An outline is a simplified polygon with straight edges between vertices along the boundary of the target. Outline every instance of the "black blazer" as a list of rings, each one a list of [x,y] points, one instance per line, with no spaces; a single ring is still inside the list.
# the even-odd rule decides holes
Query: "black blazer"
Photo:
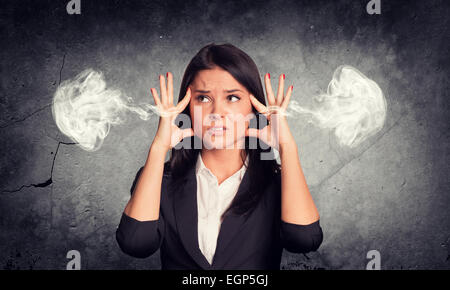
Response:
[[[280,265],[283,248],[293,253],[305,253],[317,250],[323,239],[323,235],[319,220],[309,225],[299,225],[285,222],[281,220],[281,178],[280,173],[263,194],[263,196],[254,211],[247,217],[237,215],[233,213],[225,217],[221,225],[218,237],[216,251],[211,266],[199,248],[198,242],[197,184],[195,172],[195,166],[191,167],[182,186],[173,187],[168,162],[166,162],[162,180],[161,191],[160,214],[158,220],[148,221],[139,221],[130,217],[123,213],[115,235],[119,246],[123,252],[133,257],[144,258],[150,256],[159,249],[162,269],[208,269],[212,270],[217,269],[242,270],[249,269],[280,269]],[[249,174],[246,170],[236,195],[242,195],[249,186]],[[141,167],[136,176],[131,191],[132,193],[143,167]]]

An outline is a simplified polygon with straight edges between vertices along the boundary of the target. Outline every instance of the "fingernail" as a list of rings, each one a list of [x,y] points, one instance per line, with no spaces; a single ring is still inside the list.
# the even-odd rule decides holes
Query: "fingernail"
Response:
[[[166,76],[168,79],[168,73],[167,71]]]
[[[283,75],[283,79],[285,79],[285,74],[283,73],[282,77]]]
[[[291,90],[293,90],[293,84],[291,87]]]
[[[269,79],[270,79],[270,73],[267,74]]]

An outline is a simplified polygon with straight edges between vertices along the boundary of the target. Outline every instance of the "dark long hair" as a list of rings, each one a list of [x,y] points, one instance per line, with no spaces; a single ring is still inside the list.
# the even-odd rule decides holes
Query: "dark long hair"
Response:
[[[220,44],[210,43],[202,48],[191,60],[186,69],[183,77],[179,94],[178,101],[182,100],[186,93],[188,87],[195,78],[197,73],[202,70],[212,69],[217,66],[225,70],[230,74],[263,104],[266,104],[262,85],[259,72],[256,65],[252,59],[243,51],[229,43]],[[250,213],[255,207],[264,191],[279,171],[280,167],[273,155],[271,159],[267,160],[262,160],[260,153],[273,154],[271,148],[266,145],[264,150],[260,145],[259,140],[250,140],[251,137],[245,137],[245,148],[240,152],[243,163],[247,155],[249,156],[249,161],[247,169],[250,179],[250,183],[249,190],[242,195],[240,199],[234,199],[229,207],[222,216],[223,217],[231,211],[240,215]],[[176,182],[181,181],[190,168],[195,165],[197,159],[201,149],[196,149],[193,145],[197,136],[189,137],[192,149],[180,148],[181,149],[172,148],[170,160],[170,169],[172,177]],[[260,128],[259,118],[253,118],[250,122],[250,127]],[[189,107],[188,105],[181,114],[187,114],[191,119]],[[249,149],[249,144],[257,144],[256,149]],[[253,113],[257,116],[260,113],[252,106]],[[178,126],[179,122],[175,121]]]

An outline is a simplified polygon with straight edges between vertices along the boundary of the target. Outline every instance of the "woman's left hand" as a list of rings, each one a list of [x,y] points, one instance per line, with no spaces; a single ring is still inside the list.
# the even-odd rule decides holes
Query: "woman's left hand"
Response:
[[[268,103],[267,107],[260,102],[250,93],[250,98],[251,102],[258,112],[265,115],[269,122],[268,125],[261,129],[252,128],[248,128],[246,135],[252,137],[258,138],[270,146],[280,151],[280,149],[284,144],[295,143],[295,141],[289,129],[285,114],[293,89],[292,85],[288,88],[285,97],[284,94],[284,85],[285,75],[283,74],[279,76],[279,84],[276,98],[275,98],[270,81],[270,74],[265,74],[265,85]]]

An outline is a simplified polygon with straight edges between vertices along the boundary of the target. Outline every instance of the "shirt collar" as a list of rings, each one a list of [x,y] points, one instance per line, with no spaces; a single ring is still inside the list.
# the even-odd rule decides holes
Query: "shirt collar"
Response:
[[[207,173],[215,177],[211,171],[205,166],[201,157],[201,153],[199,153],[198,156],[195,169],[196,170],[196,174],[203,173]],[[241,181],[243,177],[247,168],[249,161],[249,156],[247,155],[245,162],[245,164],[238,170],[239,172],[238,176]],[[233,175],[236,174],[235,172]]]

